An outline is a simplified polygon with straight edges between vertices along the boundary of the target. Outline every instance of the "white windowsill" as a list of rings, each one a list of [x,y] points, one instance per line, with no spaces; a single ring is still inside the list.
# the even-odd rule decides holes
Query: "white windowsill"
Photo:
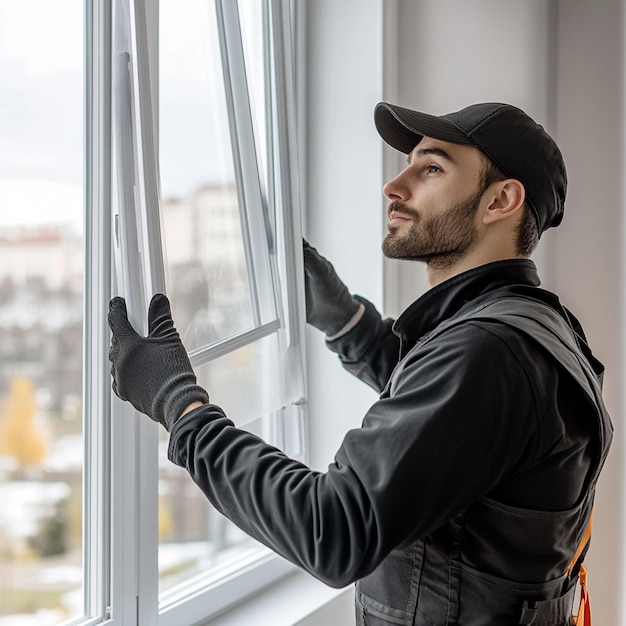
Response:
[[[283,579],[239,606],[208,622],[206,626],[240,626],[244,624],[253,624],[257,626],[312,626],[319,623],[325,626],[343,626],[354,622],[354,610],[353,606],[354,590],[353,585],[343,589],[332,589],[303,572],[297,571],[292,575]]]

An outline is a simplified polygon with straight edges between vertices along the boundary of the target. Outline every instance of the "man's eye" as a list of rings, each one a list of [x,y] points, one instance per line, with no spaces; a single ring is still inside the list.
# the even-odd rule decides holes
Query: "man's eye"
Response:
[[[429,174],[430,173],[436,173],[440,171],[441,171],[439,167],[435,165],[430,165],[426,168]]]

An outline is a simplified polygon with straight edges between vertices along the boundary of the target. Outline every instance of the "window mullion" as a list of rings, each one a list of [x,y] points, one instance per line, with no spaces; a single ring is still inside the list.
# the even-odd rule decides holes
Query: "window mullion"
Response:
[[[274,145],[273,169],[276,212],[279,218],[282,247],[279,257],[283,288],[281,292],[282,306],[285,316],[284,332],[278,337],[286,354],[286,361],[290,363],[289,374],[275,383],[285,386],[285,394],[295,398],[295,406],[290,416],[297,422],[295,429],[298,434],[298,449],[306,455],[306,448],[301,427],[306,416],[306,383],[304,377],[304,278],[299,182],[297,164],[298,160],[295,109],[294,66],[291,19],[291,0],[268,0],[269,39],[272,57],[270,91],[273,95],[271,141]],[[294,426],[283,421],[283,430],[291,430]]]
[[[85,174],[85,216],[84,351],[84,432],[85,454],[83,486],[83,509],[84,611],[86,617],[105,618],[110,602],[110,536],[111,526],[110,485],[110,376],[107,361],[109,334],[106,316],[111,280],[111,231],[110,227],[111,151],[111,18],[110,2],[97,1],[86,4],[85,27],[86,82],[85,87]]]
[[[141,275],[137,270],[132,271],[132,266],[137,265],[136,236],[131,231],[134,227],[134,163],[132,137],[130,54],[128,43],[128,4],[123,0],[116,0],[115,5],[113,31],[113,113],[112,134],[113,138],[112,173],[115,203],[114,242],[115,260],[114,293],[123,295],[143,293]],[[137,491],[137,475],[135,449],[138,438],[136,424],[131,407],[114,398],[111,408],[112,543],[111,548],[112,570],[111,616],[115,624],[127,624],[137,626],[138,570],[138,555],[136,551],[137,523],[136,499]],[[130,320],[136,325],[135,300],[128,297],[127,302]]]
[[[278,212],[282,219],[282,230],[288,257],[293,262],[284,262],[282,270],[286,278],[286,288],[283,292],[288,295],[287,301],[283,302],[287,321],[286,328],[289,335],[287,342],[288,346],[303,345],[302,339],[304,331],[303,324],[304,317],[299,312],[304,310],[304,301],[303,280],[304,272],[301,248],[301,236],[302,230],[300,204],[300,194],[298,186],[298,152],[296,146],[295,94],[290,8],[291,4],[289,0],[268,0],[270,7],[269,15],[273,61],[271,74],[273,85],[271,91],[274,96],[273,144],[275,145],[274,173],[275,179],[275,201],[279,207]]]
[[[129,0],[132,91],[135,170],[135,221],[139,257],[136,269],[144,278],[143,316],[146,315],[148,301],[153,293],[165,291],[165,281],[159,217],[159,191],[156,146],[156,127],[154,119],[154,100],[156,92],[151,81],[156,75],[156,47],[158,23],[154,18],[157,12],[149,11],[149,3],[142,0]],[[139,624],[156,624],[158,612],[158,429],[154,423],[142,416],[136,418],[137,445],[135,449],[137,478],[136,509],[136,539],[138,588],[137,619]]]

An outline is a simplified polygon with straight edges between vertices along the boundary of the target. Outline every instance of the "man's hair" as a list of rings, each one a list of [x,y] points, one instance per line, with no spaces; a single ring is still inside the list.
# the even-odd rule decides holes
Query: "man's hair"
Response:
[[[526,202],[524,202],[522,219],[517,229],[516,236],[516,243],[518,254],[524,257],[529,257],[538,245],[539,241],[539,233],[537,223],[532,211]],[[494,162],[481,152],[483,167],[481,174],[480,189],[483,193],[492,183],[502,181],[508,178]]]

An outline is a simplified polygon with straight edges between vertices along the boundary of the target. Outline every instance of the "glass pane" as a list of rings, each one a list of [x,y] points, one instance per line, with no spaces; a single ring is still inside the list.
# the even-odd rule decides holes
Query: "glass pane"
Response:
[[[302,459],[304,452],[301,439],[301,412],[296,404],[301,387],[299,376],[290,376],[298,369],[294,366],[290,367],[285,354],[280,352],[277,336],[269,336],[196,368],[198,382],[209,390],[212,401],[222,407],[230,418],[239,426],[258,435],[293,457]],[[160,590],[163,591],[200,573],[209,574],[211,568],[221,567],[249,554],[250,550],[263,550],[261,546],[247,537],[213,509],[185,471],[173,466],[167,460],[167,435],[162,432],[160,458],[159,509],[159,525],[160,545],[159,552]],[[290,375],[282,381],[281,372],[286,372]]]
[[[0,2],[0,259],[0,503],[0,624],[47,625],[82,615],[82,387],[83,237],[82,233],[83,75],[83,2],[79,0]]]
[[[168,592],[178,585],[187,584],[195,577],[199,575],[217,578],[234,563],[255,553],[264,554],[266,549],[251,539],[215,510],[208,502],[198,487],[193,483],[185,470],[170,463],[161,465],[159,488],[159,593]],[[246,425],[247,429],[260,435],[269,435],[269,418],[259,418]],[[159,458],[167,458],[168,437],[166,433],[161,433]]]
[[[266,89],[266,56],[263,52],[264,44],[264,8],[267,2],[256,0],[239,0],[238,4],[241,26],[241,31],[249,94],[256,142],[258,147],[257,154],[262,173],[262,179],[266,181],[268,176],[267,163],[268,158],[267,133],[268,95]]]
[[[205,582],[217,580],[226,574],[232,574],[233,567],[252,557],[267,554],[266,548],[250,538],[210,505],[198,487],[190,479],[186,471],[170,463],[161,465],[159,487],[159,589],[163,599],[167,599],[166,592],[179,591],[176,586],[187,585],[200,575]],[[244,428],[278,447],[290,449],[292,458],[302,458],[301,440],[298,434],[301,430],[300,415],[298,407],[292,405],[245,424]],[[168,435],[163,431],[160,435],[160,458],[167,458]]]
[[[302,393],[302,380],[299,365],[291,361],[295,358],[292,353],[281,351],[277,335],[271,335],[195,368],[198,382],[208,390],[212,401],[223,409],[228,417],[238,425],[246,424],[258,416],[268,414],[277,409],[299,400]]]
[[[189,351],[234,335],[254,327],[239,218],[236,192],[233,185],[208,185],[199,189],[186,198],[167,198],[162,204],[163,234],[166,244],[167,287],[174,318],[184,344]]]
[[[254,320],[244,251],[222,72],[214,3],[203,0],[163,0],[160,4],[159,79],[159,148],[162,206],[162,228],[166,260],[167,285],[177,326],[188,351],[252,328]]]

